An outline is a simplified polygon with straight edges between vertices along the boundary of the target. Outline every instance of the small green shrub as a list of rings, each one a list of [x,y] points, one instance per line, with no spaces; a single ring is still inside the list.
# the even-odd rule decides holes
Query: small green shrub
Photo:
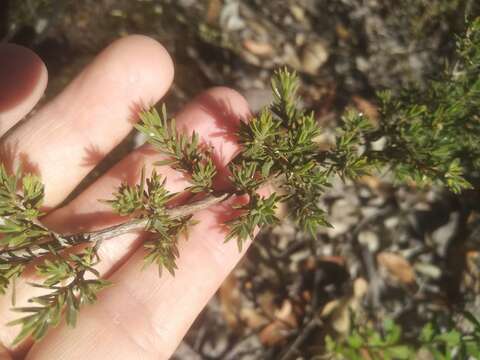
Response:
[[[344,360],[362,360],[366,359],[377,360],[399,360],[416,359],[422,351],[424,358],[431,358],[437,360],[466,359],[480,359],[480,322],[470,313],[464,313],[464,319],[474,328],[468,332],[457,329],[453,324],[447,328],[442,328],[434,322],[430,322],[423,326],[416,341],[408,341],[402,337],[402,327],[390,319],[385,320],[382,328],[377,330],[370,326],[355,326],[345,339],[335,340],[329,336],[325,337],[326,353],[322,358]]]

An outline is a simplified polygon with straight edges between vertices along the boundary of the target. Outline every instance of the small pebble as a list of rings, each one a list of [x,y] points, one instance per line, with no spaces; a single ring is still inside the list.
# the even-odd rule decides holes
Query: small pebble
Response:
[[[446,256],[447,248],[452,238],[453,238],[457,231],[459,219],[459,213],[455,212],[450,214],[450,217],[448,222],[435,230],[431,235],[431,237],[436,246],[436,251],[441,257]]]
[[[288,65],[295,69],[300,69],[301,67],[301,62],[296,51],[295,47],[288,43],[287,42],[284,46],[283,51],[283,61]]]
[[[434,279],[438,279],[441,277],[442,273],[441,269],[430,263],[417,263],[413,266],[417,272]]]
[[[359,233],[358,238],[359,243],[367,247],[368,250],[373,253],[377,251],[379,248],[379,238],[378,236],[375,232],[367,230]]]
[[[291,5],[290,8],[290,10],[295,19],[299,22],[303,22],[305,17],[305,9],[302,7],[298,5]]]
[[[394,216],[387,218],[384,222],[385,227],[388,229],[393,229],[397,227],[399,223],[399,218],[395,216]]]
[[[317,42],[308,43],[304,48],[302,54],[302,70],[310,74],[315,75],[317,74],[319,69],[327,62],[329,55],[328,51],[325,45],[322,41],[315,41]]]
[[[361,211],[362,215],[367,218],[370,218],[375,216],[382,210],[375,206],[366,206],[361,209]]]

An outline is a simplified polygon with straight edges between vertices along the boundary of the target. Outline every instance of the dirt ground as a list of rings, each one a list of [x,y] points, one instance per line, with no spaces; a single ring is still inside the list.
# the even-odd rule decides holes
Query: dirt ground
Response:
[[[176,72],[174,84],[165,101],[172,114],[196,94],[212,86],[225,85],[243,92],[256,112],[270,102],[269,81],[274,69],[284,65],[297,70],[301,78],[304,107],[314,111],[326,135],[349,105],[375,117],[377,91],[387,89],[394,91],[413,85],[421,87],[444,70],[447,63],[454,61],[455,37],[465,29],[465,17],[480,14],[477,2],[466,0],[274,0],[139,0],[27,1],[4,0],[0,5],[0,39],[23,44],[33,49],[44,59],[50,73],[50,83],[44,102],[55,96],[92,57],[113,40],[126,34],[139,33],[154,37],[168,48],[175,62]],[[385,177],[364,177],[357,183],[343,183],[339,180],[322,200],[334,228],[321,230],[315,238],[299,232],[293,224],[287,222],[274,229],[264,229],[243,261],[231,275],[194,324],[175,355],[176,359],[310,359],[323,354],[325,334],[341,338],[354,326],[349,308],[354,310],[356,321],[378,325],[388,317],[402,325],[406,339],[415,339],[422,324],[434,318],[445,325],[464,310],[480,315],[480,254],[478,194],[470,193],[456,196],[437,188],[419,190],[408,186],[395,186]],[[130,136],[90,177],[90,181],[130,150],[134,142]],[[314,322],[321,313],[322,323]]]

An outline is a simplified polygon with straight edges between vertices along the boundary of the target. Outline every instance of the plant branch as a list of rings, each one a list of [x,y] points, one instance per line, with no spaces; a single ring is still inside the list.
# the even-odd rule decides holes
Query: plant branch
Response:
[[[19,247],[17,248],[0,250],[0,263],[17,264],[27,263],[33,259],[41,257],[55,251],[60,251],[80,244],[101,242],[102,241],[111,239],[124,234],[144,230],[148,224],[149,218],[143,218],[141,219],[135,219],[97,231],[67,235],[63,235],[51,232],[51,236],[50,240],[37,244]],[[166,210],[166,214],[172,219],[181,218],[190,215],[226,200],[230,195],[228,192],[218,196],[210,195],[203,199],[192,203],[171,208]]]

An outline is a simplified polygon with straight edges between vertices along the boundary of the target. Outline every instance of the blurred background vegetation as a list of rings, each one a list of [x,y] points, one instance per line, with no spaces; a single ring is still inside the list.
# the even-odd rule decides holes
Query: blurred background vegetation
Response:
[[[293,224],[286,223],[275,229],[265,229],[242,263],[227,280],[196,322],[175,355],[179,359],[300,359],[323,358],[440,358],[420,340],[420,333],[457,359],[468,358],[458,349],[480,328],[465,311],[479,318],[480,310],[480,238],[480,213],[473,204],[480,203],[476,192],[455,196],[441,189],[417,189],[413,186],[394,186],[386,176],[363,177],[358,183],[336,183],[323,202],[334,228],[321,231],[315,238],[299,233]],[[145,34],[158,40],[171,52],[176,68],[174,83],[165,101],[170,111],[175,112],[196,94],[211,86],[225,85],[242,91],[256,112],[271,101],[269,82],[274,69],[286,65],[300,73],[303,107],[314,110],[327,142],[334,126],[347,107],[354,107],[374,119],[378,118],[376,91],[387,89],[396,92],[413,85],[422,87],[454,64],[456,39],[465,31],[466,21],[480,15],[480,4],[473,0],[83,0],[3,0],[0,4],[0,40],[24,45],[36,51],[46,63],[50,79],[44,102],[53,97],[102,49],[116,38],[133,33]],[[125,145],[107,160],[108,166],[131,148]]]

